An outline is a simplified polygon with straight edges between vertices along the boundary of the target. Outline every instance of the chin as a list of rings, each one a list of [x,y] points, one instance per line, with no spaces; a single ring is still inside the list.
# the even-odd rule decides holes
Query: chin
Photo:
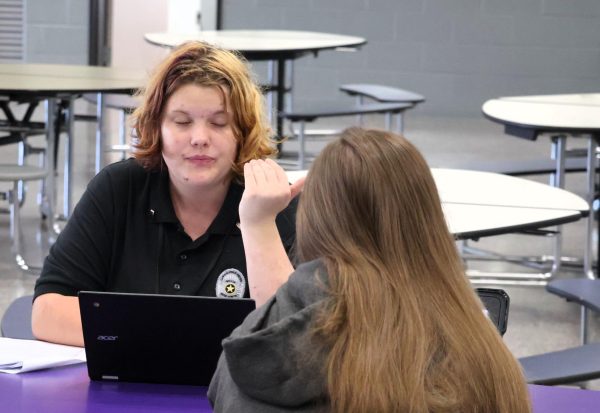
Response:
[[[214,186],[220,184],[227,184],[231,181],[229,173],[223,176],[217,176],[213,174],[204,174],[200,175],[196,173],[194,177],[194,175],[187,176],[186,183],[193,186],[202,187]]]

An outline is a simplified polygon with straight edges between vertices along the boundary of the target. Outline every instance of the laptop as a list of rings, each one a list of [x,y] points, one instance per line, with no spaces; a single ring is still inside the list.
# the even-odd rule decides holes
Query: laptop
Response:
[[[210,382],[222,350],[221,343],[245,318],[255,307],[255,300],[206,297],[97,292],[81,291],[79,295],[79,300],[89,378],[96,380],[186,384],[207,386]]]

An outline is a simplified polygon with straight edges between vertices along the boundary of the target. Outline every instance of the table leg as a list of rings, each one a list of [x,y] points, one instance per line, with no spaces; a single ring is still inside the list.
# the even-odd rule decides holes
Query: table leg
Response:
[[[269,88],[267,94],[267,105],[268,113],[267,113],[269,124],[273,127],[273,117],[275,109],[273,102],[273,92],[272,87],[275,83],[275,61],[269,60],[267,66],[267,84]]]
[[[593,135],[590,135],[588,142],[586,168],[586,184],[587,200],[589,207],[589,213],[587,218],[585,251],[584,252],[584,275],[591,280],[596,278],[592,270],[593,250],[593,231],[594,217],[593,204],[595,195],[596,171],[596,161],[597,137]]]
[[[46,166],[48,174],[44,181],[43,188],[43,194],[41,206],[42,214],[46,216],[48,228],[54,230],[54,215],[56,188],[55,172],[54,168],[55,162],[55,147],[57,143],[57,138],[55,128],[57,109],[58,104],[57,99],[49,98],[45,101],[45,118],[47,143],[46,156]]]
[[[285,62],[286,68],[286,76],[284,80],[284,90],[285,102],[284,106],[286,111],[293,111],[294,102],[293,101],[293,96],[292,92],[294,85],[294,60],[288,60]]]
[[[285,88],[285,59],[279,59],[277,63],[277,78],[276,99],[277,123],[276,132],[278,137],[283,137],[283,119],[278,115],[284,110]]]
[[[70,212],[72,204],[72,198],[73,156],[74,134],[74,105],[75,99],[72,95],[68,100],[68,109],[66,115],[65,123],[67,133],[65,145],[64,175],[63,180],[63,216],[66,220],[70,216]]]
[[[98,173],[104,165],[104,124],[105,104],[102,91],[97,94],[97,116],[96,139],[95,169],[95,173]]]
[[[565,170],[566,148],[566,135],[558,135],[552,137],[551,156],[556,162],[556,170],[554,175],[551,180],[551,185],[559,188],[564,189],[565,183]]]
[[[551,156],[556,162],[556,169],[554,174],[551,178],[551,185],[560,188],[564,189],[565,183],[566,144],[567,136],[565,135],[552,136],[551,152]],[[554,259],[552,265],[551,272],[552,276],[557,275],[561,267],[562,257],[562,226],[557,226],[554,240],[553,253]]]
[[[593,204],[595,196],[596,170],[596,151],[598,147],[598,137],[594,135],[590,135],[588,141],[586,165],[586,184],[587,200],[589,207],[586,229],[586,237],[583,268],[584,276],[590,279],[597,278],[592,269],[593,244],[593,233],[594,217]],[[582,344],[587,344],[588,340],[588,312],[585,306],[581,306],[580,314],[581,318],[580,323],[580,335]]]
[[[284,111],[285,89],[286,89],[285,80],[285,59],[277,59],[277,70],[276,105],[276,139],[280,140],[284,137],[283,128],[283,120],[279,114]],[[282,145],[280,141],[277,145],[278,151],[281,151]]]

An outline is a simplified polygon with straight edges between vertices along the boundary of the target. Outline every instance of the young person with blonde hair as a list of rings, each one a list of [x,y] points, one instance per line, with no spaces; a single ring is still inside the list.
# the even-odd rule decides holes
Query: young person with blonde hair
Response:
[[[255,174],[284,173],[275,163],[263,160],[274,152],[261,93],[246,63],[234,53],[200,42],[191,42],[176,49],[159,65],[143,91],[141,104],[134,114],[137,140],[133,158],[107,166],[89,184],[67,225],[51,249],[35,287],[32,320],[33,331],[37,338],[48,341],[83,346],[83,340],[77,293],[82,290],[215,296],[231,298],[249,297],[246,256],[250,259],[252,268],[281,269],[282,274],[289,274],[293,269],[287,254],[295,240],[295,203],[291,201],[301,185],[282,187],[278,195],[285,203],[271,225],[246,225],[245,236],[257,240],[249,252],[244,250],[238,210],[244,190],[244,174],[251,180]],[[256,260],[252,254],[262,246],[269,250],[269,254]],[[258,243],[264,234],[276,234],[264,246]],[[252,197],[244,202],[252,204]]]
[[[208,393],[216,412],[294,412],[529,413],[530,406],[526,384],[519,365],[505,345],[495,327],[483,314],[482,305],[467,279],[452,236],[447,229],[437,190],[428,166],[416,148],[401,136],[381,131],[350,128],[323,150],[310,169],[299,204],[297,218],[297,250],[303,263],[264,305],[251,314],[223,343],[223,353]],[[249,283],[262,284],[269,273],[249,273]]]

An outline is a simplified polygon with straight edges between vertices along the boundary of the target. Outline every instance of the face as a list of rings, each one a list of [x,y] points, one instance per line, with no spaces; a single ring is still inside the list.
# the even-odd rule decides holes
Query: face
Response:
[[[231,176],[231,168],[236,156],[237,146],[232,127],[231,109],[227,108],[222,91],[216,87],[205,87],[192,84],[182,86],[171,95],[166,104],[161,123],[162,155],[167,166],[172,184],[180,191],[191,191],[203,188],[208,189],[230,184]]]

